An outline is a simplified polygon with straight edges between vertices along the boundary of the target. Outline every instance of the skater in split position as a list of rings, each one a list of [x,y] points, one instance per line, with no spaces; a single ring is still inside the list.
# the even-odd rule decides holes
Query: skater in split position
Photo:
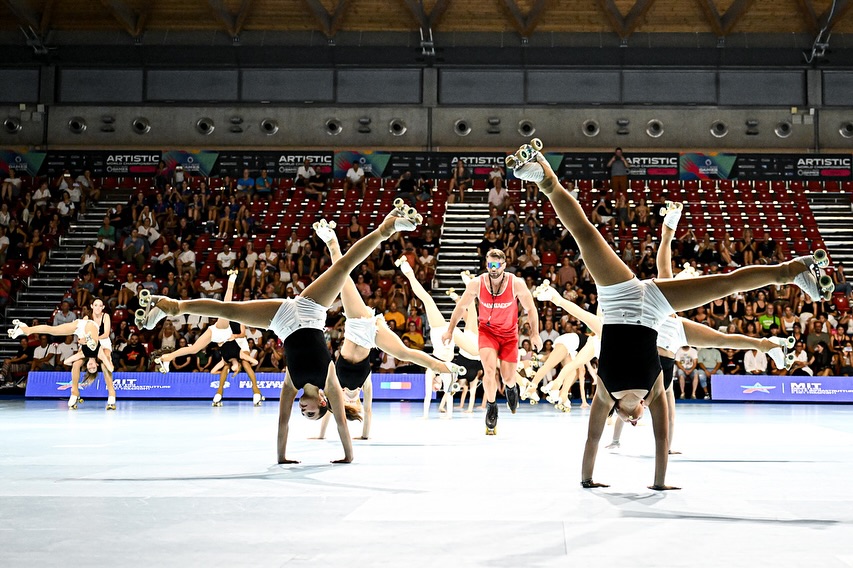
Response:
[[[406,347],[398,336],[389,329],[382,316],[378,316],[365,304],[352,279],[347,278],[341,290],[341,299],[346,317],[344,339],[335,365],[337,376],[347,398],[354,406],[347,408],[352,413],[360,417],[360,404],[356,405],[358,401],[358,390],[370,382],[371,372],[369,357],[371,348],[377,348],[399,360],[411,362],[427,369],[436,376],[445,376],[447,384],[454,384],[457,374],[464,374],[464,369],[448,361],[441,361],[423,352]],[[339,262],[342,257],[341,251],[334,229],[334,225],[322,220],[313,225],[317,235],[327,246],[333,263]],[[361,437],[366,440],[371,426],[366,415]]]
[[[415,296],[422,302],[430,329],[430,336],[433,347],[433,357],[448,363],[454,359],[454,346],[458,345],[462,351],[469,353],[476,353],[478,348],[476,331],[471,330],[469,322],[473,308],[469,312],[466,318],[465,330],[457,329],[453,330],[451,341],[447,344],[443,343],[442,336],[449,328],[447,322],[431,296],[417,279],[411,266],[404,256],[395,262],[409,282]],[[463,381],[460,376],[458,383],[451,382],[446,374],[440,375],[428,369],[425,377],[424,390],[424,418],[428,418],[432,396],[432,392],[441,390],[445,393],[439,407],[441,412],[445,407],[448,415],[452,415],[454,389],[463,390]],[[476,381],[476,373],[472,373],[464,388],[468,388],[470,383]],[[462,277],[466,284],[471,278],[469,273],[463,272]],[[478,385],[474,384],[472,389],[476,390]]]
[[[587,438],[582,464],[581,483],[584,488],[603,487],[593,480],[593,469],[600,439],[607,415],[615,410],[622,420],[636,424],[647,404],[651,412],[655,438],[655,474],[652,489],[659,490],[675,489],[665,484],[668,450],[668,406],[664,395],[662,371],[657,352],[657,327],[674,312],[689,310],[734,293],[750,290],[772,284],[796,284],[816,301],[829,291],[819,267],[827,262],[825,253],[802,257],[777,266],[748,266],[727,274],[702,276],[691,280],[665,279],[639,281],[586,217],[580,205],[560,183],[552,168],[539,151],[543,147],[538,139],[507,158],[507,164],[518,178],[535,182],[551,202],[560,220],[576,240],[587,268],[596,283],[602,316],[601,353],[598,372],[600,379],[592,405]]]
[[[221,370],[221,378],[212,402],[213,406],[222,406],[223,389],[229,366],[234,362],[234,371],[238,373],[240,364],[252,381],[253,401],[254,406],[260,406],[263,400],[252,365],[256,365],[257,361],[251,358],[245,336],[245,326],[236,323],[234,331],[228,319],[219,318],[204,331],[192,345],[167,353],[161,354],[155,361],[160,372],[169,373],[170,364],[175,358],[195,354],[206,348],[210,343],[214,343],[222,347],[224,370]],[[231,302],[238,272],[235,268],[228,271],[228,280],[223,302]],[[146,310],[140,309],[137,313],[137,325],[142,326],[145,322]]]
[[[152,329],[164,316],[187,313],[236,321],[251,327],[270,329],[283,341],[286,360],[286,374],[281,394],[279,416],[278,463],[298,463],[286,457],[289,420],[298,391],[304,390],[299,402],[300,412],[308,419],[318,420],[329,411],[333,413],[345,456],[333,463],[349,463],[353,460],[352,445],[346,420],[343,392],[323,333],[327,308],[334,300],[350,277],[350,273],[383,241],[398,231],[412,231],[422,220],[414,209],[400,207],[389,214],[376,230],[354,243],[347,253],[334,263],[295,298],[229,302],[206,299],[180,301],[158,296],[139,299],[147,311],[144,315],[146,329]]]
[[[484,373],[483,383],[484,395],[487,405],[485,421],[487,435],[495,435],[498,415],[496,396],[498,388],[497,367],[506,387],[507,402],[511,412],[515,414],[519,400],[519,390],[515,380],[518,357],[518,303],[527,311],[531,340],[536,350],[542,350],[542,341],[539,335],[539,321],[534,300],[523,280],[505,272],[506,258],[502,250],[492,249],[486,255],[487,272],[468,283],[448,322],[448,328],[442,335],[443,345],[449,345],[454,330],[470,304],[476,298],[479,304],[478,347]]]

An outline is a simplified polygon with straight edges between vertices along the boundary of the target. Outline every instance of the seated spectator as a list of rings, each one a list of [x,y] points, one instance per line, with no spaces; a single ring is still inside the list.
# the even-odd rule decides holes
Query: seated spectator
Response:
[[[195,278],[196,268],[196,256],[195,252],[191,250],[188,242],[184,241],[181,245],[181,252],[178,256],[176,262],[177,272],[179,277],[185,273],[189,274],[191,278]]]
[[[490,170],[487,185],[490,189],[497,187],[498,183],[502,188],[505,184],[505,172],[503,167],[497,162],[492,165],[492,169]]]
[[[449,192],[448,203],[464,203],[465,192],[468,191],[472,183],[472,177],[463,160],[457,159],[449,186]]]
[[[416,201],[416,195],[418,187],[418,181],[410,170],[406,170],[399,178],[395,186],[396,196],[399,198],[403,199],[410,204],[414,205]]]
[[[90,169],[86,169],[82,174],[78,176],[75,180],[80,186],[83,194],[83,198],[84,202],[95,202],[99,200],[101,195],[100,190],[97,186],[92,177]]]
[[[50,371],[57,370],[56,361],[57,349],[55,345],[49,343],[49,339],[47,335],[39,335],[40,344],[35,349],[33,353],[30,371]]]
[[[29,341],[27,337],[22,337],[18,343],[17,352],[11,357],[5,360],[0,371],[0,388],[6,388],[15,386],[14,375],[17,374],[26,373],[30,368],[33,357],[32,355],[33,351],[29,346]]]
[[[98,295],[105,305],[107,304],[111,307],[115,307],[118,300],[118,293],[121,287],[121,283],[118,279],[114,270],[110,269],[107,274],[106,278],[102,279],[99,286]]]
[[[793,354],[794,356],[794,361],[789,371],[789,375],[800,376],[813,376],[813,372],[809,365],[810,358],[805,348],[805,344],[801,341],[796,341]]]
[[[60,305],[60,311],[55,314],[54,316],[52,325],[57,326],[76,321],[78,316],[74,312],[70,310],[71,305],[69,299],[63,299]]]
[[[255,187],[254,185],[255,196],[260,197],[268,201],[272,193],[272,188],[273,180],[268,174],[267,170],[265,168],[260,170],[260,174],[255,180]]]
[[[396,301],[390,301],[388,310],[384,314],[385,321],[390,325],[393,321],[395,331],[401,331],[405,329],[406,316],[398,309],[398,305]]]
[[[126,278],[126,282],[122,284],[117,297],[117,308],[126,308],[133,298],[135,298],[140,287],[140,284],[135,281],[134,273],[132,271],[127,273]],[[174,273],[170,275],[174,278]]]
[[[527,245],[523,254],[518,257],[517,264],[521,271],[521,275],[524,277],[531,277],[535,278],[541,273],[541,261],[532,246]]]
[[[141,372],[147,370],[147,361],[148,357],[144,346],[139,341],[139,335],[135,333],[131,334],[125,347],[121,352],[119,360],[119,370],[124,372],[133,371]]]
[[[9,167],[7,176],[0,187],[0,200],[12,203],[19,198],[21,194],[22,179],[17,176],[16,172],[13,168]]]
[[[147,244],[145,240],[140,237],[137,230],[133,229],[130,234],[124,239],[122,249],[122,256],[127,264],[135,263],[137,269],[142,269],[147,259],[145,253],[147,249]]]
[[[423,334],[417,329],[417,325],[414,321],[410,321],[406,328],[406,332],[402,335],[402,339],[410,341],[412,349],[423,350],[425,342]]]
[[[209,273],[207,281],[201,284],[201,297],[210,299],[221,300],[224,292],[223,285],[218,281],[213,273]]]
[[[493,187],[489,190],[488,199],[489,205],[495,207],[500,212],[506,211],[510,206],[510,196],[508,191],[503,185],[503,177],[497,177],[492,180],[494,183]]]
[[[360,164],[356,160],[347,171],[345,176],[343,188],[345,192],[355,188],[359,189],[362,198],[364,198],[366,190],[366,175]]]
[[[237,198],[240,199],[251,196],[254,192],[255,188],[255,178],[250,175],[249,169],[244,169],[241,178],[236,181],[236,186]]]

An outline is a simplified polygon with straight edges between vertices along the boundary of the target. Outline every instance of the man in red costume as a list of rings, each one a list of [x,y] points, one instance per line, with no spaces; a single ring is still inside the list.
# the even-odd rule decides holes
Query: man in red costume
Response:
[[[483,385],[487,403],[486,420],[486,435],[495,435],[498,415],[498,408],[495,400],[498,388],[497,376],[498,364],[501,376],[506,387],[505,392],[510,410],[514,415],[518,405],[519,391],[515,378],[518,355],[518,303],[527,311],[531,340],[537,351],[542,349],[542,341],[539,335],[539,321],[534,300],[523,280],[505,272],[506,258],[502,250],[492,249],[486,254],[487,272],[469,282],[461,298],[451,316],[447,330],[442,338],[445,344],[449,344],[454,329],[472,301],[476,298],[479,302],[478,311],[479,352],[484,372]]]

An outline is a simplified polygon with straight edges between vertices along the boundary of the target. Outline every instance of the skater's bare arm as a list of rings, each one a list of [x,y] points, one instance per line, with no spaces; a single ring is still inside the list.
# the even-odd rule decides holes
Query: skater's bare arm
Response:
[[[479,284],[479,278],[475,278],[467,284],[464,294],[460,298],[455,307],[448,323],[448,328],[442,336],[442,340],[445,345],[449,344],[454,329],[465,313],[469,305],[473,302],[477,295]]]
[[[662,378],[659,376],[652,391],[653,398],[648,406],[651,414],[655,440],[655,479],[654,484],[648,488],[661,491],[680,489],[678,488],[665,485],[665,479],[668,462],[668,430],[669,426],[668,415],[668,403],[662,385]]]
[[[538,352],[544,347],[542,340],[539,334],[539,320],[538,313],[535,302],[529,290],[522,279],[513,278],[513,284],[514,290],[523,309],[527,310],[531,342]]]
[[[333,461],[332,463],[350,463],[353,459],[353,449],[347,422],[342,388],[336,375],[334,364],[330,362],[329,366],[324,391],[328,399],[337,427],[339,435],[344,449],[345,455],[343,459]]]
[[[286,370],[287,374],[281,392],[279,413],[278,436],[277,440],[278,460],[278,464],[291,464],[300,462],[293,460],[286,459],[286,449],[289,427],[289,422],[295,398],[298,391],[292,383],[290,377],[290,373]]]
[[[327,413],[322,417],[321,422],[320,431],[318,435],[315,439],[325,439],[326,432],[328,424],[330,420],[330,415],[331,414]]]
[[[368,376],[368,377],[363,386],[363,400],[364,414],[361,439],[368,440],[372,421],[372,374]]]

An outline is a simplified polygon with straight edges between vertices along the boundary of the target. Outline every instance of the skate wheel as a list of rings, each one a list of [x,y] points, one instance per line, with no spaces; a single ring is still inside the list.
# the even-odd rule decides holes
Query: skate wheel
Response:
[[[665,216],[668,211],[669,210],[665,207],[661,207],[659,213],[661,216]]]
[[[530,145],[533,149],[537,151],[541,151],[543,147],[543,145],[542,141],[538,138],[532,138],[530,141]]]
[[[393,205],[394,207],[398,209],[402,209],[403,208],[405,203],[403,199],[398,197],[394,200]]]
[[[510,155],[505,158],[505,162],[506,166],[510,169],[515,169],[518,164],[516,157],[514,155]]]
[[[333,220],[328,222],[328,227],[332,229],[335,229],[337,225],[336,221]]]
[[[788,349],[792,349],[795,346],[796,340],[793,336],[789,336],[791,337],[786,338],[786,345]]]
[[[116,410],[116,406],[114,405],[107,405],[106,408],[106,410]]]
[[[826,291],[832,292],[834,289],[834,284],[831,278],[827,275],[822,275],[819,280],[819,284],[822,292],[828,292]]]
[[[145,307],[150,304],[151,299],[151,295],[150,291],[146,289],[142,289],[139,293],[139,302],[140,306]]]
[[[521,162],[526,162],[530,159],[531,155],[530,151],[526,148],[522,148],[520,149],[519,149],[516,155],[517,155],[517,159]]]
[[[458,366],[457,375],[460,376],[464,376],[467,374],[467,370],[466,367],[464,367],[460,366],[459,368]]]
[[[794,354],[787,354],[785,357],[786,368],[791,366],[794,362],[795,358]]]
[[[825,268],[829,263],[828,255],[824,249],[818,249],[813,253],[813,257],[815,261],[820,268]]]
[[[409,207],[404,210],[404,211],[407,218],[411,219],[415,219],[418,214],[416,209],[413,207]]]

